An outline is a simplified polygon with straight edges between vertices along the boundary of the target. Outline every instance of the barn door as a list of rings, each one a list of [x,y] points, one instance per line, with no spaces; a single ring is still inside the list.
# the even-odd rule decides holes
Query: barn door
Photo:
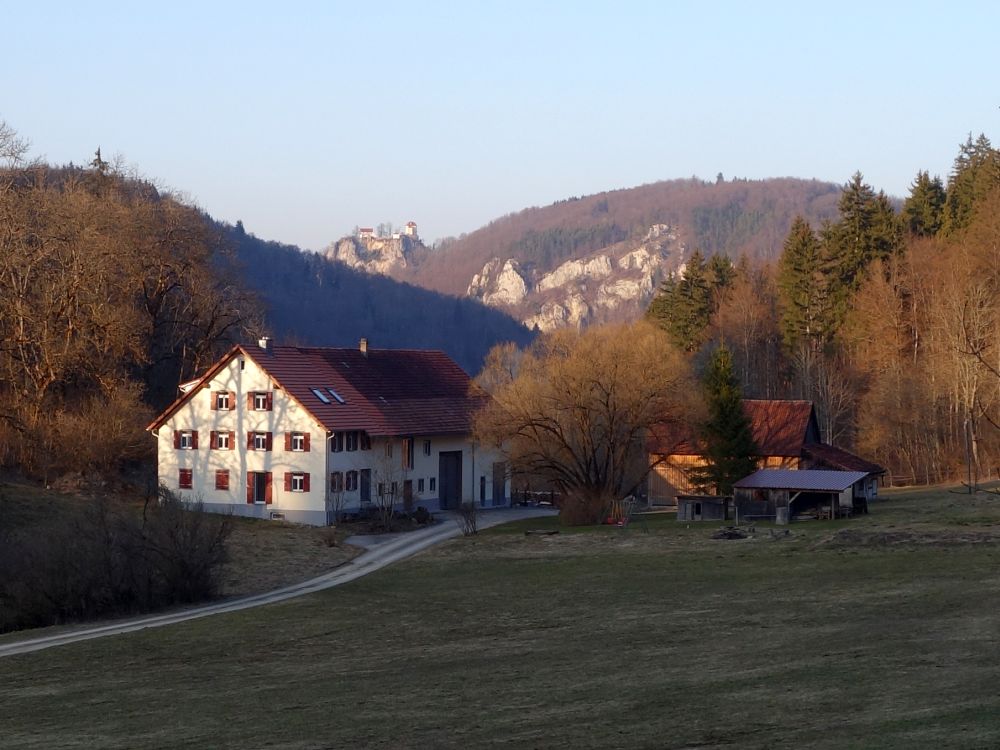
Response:
[[[462,451],[449,451],[439,453],[439,493],[440,509],[459,509],[461,501],[462,475]]]

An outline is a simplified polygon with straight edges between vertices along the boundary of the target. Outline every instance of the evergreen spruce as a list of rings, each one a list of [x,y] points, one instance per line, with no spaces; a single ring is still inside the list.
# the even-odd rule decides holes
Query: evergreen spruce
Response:
[[[704,343],[705,331],[718,305],[720,292],[729,287],[736,277],[736,271],[730,259],[724,255],[712,255],[707,262],[701,252],[696,249],[687,262],[680,277],[673,276],[664,281],[647,311],[647,317],[666,331],[677,347],[692,353]]]
[[[942,227],[945,234],[953,234],[967,227],[972,221],[975,205],[1000,184],[1000,151],[993,148],[988,138],[982,133],[974,142],[970,134],[965,143],[960,146],[960,153],[956,158],[952,174],[949,179]]]
[[[803,217],[799,216],[794,220],[779,261],[778,282],[781,307],[781,329],[784,342],[790,351],[803,341],[817,342],[829,334],[828,321],[824,319],[826,286],[825,281],[826,266],[819,240],[810,225]]]
[[[905,202],[902,210],[903,220],[907,230],[914,236],[923,237],[935,236],[942,228],[946,198],[946,192],[940,177],[930,178],[928,172],[920,171],[911,186],[910,195]]]
[[[733,369],[732,355],[724,345],[720,345],[713,354],[704,379],[704,390],[708,408],[708,418],[701,428],[699,437],[704,447],[705,467],[691,472],[691,480],[704,491],[714,490],[719,495],[731,495],[733,483],[755,471],[757,466],[758,449],[753,438],[750,422],[744,410],[741,391]]]

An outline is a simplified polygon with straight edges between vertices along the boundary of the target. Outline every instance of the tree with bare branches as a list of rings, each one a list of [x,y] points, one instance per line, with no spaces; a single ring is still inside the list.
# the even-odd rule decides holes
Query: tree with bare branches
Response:
[[[684,356],[670,344],[667,334],[650,323],[594,327],[581,332],[559,330],[542,337],[521,356],[516,372],[505,376],[496,372],[484,374],[494,385],[491,400],[477,418],[476,435],[481,444],[499,447],[516,470],[548,480],[564,494],[560,519],[569,524],[596,523],[610,502],[633,493],[640,487],[653,466],[645,444],[650,429],[659,422],[690,422],[698,395]]]

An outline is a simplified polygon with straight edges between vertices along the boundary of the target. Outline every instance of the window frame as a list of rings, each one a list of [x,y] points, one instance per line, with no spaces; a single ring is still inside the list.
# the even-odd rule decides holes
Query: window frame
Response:
[[[305,472],[291,472],[291,492],[296,493],[305,493]]]
[[[354,492],[358,490],[359,484],[359,472],[356,470],[348,470],[344,476],[344,492]]]
[[[431,444],[431,440],[428,439],[423,441],[423,456],[431,456],[432,454]]]
[[[263,432],[253,431],[254,440],[253,449],[255,451],[267,451],[267,433]]]
[[[231,441],[230,432],[225,430],[216,431],[216,440],[214,448],[218,450],[231,450]]]
[[[268,411],[267,406],[267,392],[255,391],[253,394],[253,411]]]
[[[232,409],[232,406],[229,391],[217,391],[215,394],[215,410],[228,411]]]
[[[358,450],[360,442],[358,431],[354,430],[345,432],[344,449],[349,452],[354,452]]]
[[[305,452],[305,434],[301,432],[292,432],[290,440],[291,450],[293,452]]]
[[[436,477],[430,477],[429,480],[429,491],[432,492],[436,492]]]
[[[184,450],[194,450],[194,430],[180,430],[179,445],[179,449]]]

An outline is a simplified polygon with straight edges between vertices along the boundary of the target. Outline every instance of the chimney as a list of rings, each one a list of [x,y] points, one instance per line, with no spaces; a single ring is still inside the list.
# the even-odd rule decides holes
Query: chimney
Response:
[[[361,338],[359,348],[361,353],[365,356],[367,356],[368,348],[368,338]]]
[[[270,354],[272,346],[272,338],[265,336],[258,339],[258,345],[265,353]]]

